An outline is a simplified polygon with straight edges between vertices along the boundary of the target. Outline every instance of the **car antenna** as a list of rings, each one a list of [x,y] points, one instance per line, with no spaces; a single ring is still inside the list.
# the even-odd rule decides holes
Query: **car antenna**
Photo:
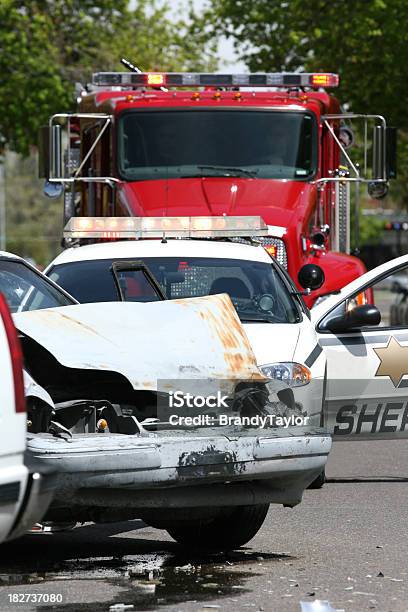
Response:
[[[140,73],[142,72],[137,66],[133,65],[130,61],[125,58],[121,58],[121,63],[131,71],[136,73]]]
[[[142,73],[142,70],[125,58],[121,58],[120,62],[127,68],[131,71],[137,73]],[[168,89],[162,86],[158,88],[162,91],[168,91]]]

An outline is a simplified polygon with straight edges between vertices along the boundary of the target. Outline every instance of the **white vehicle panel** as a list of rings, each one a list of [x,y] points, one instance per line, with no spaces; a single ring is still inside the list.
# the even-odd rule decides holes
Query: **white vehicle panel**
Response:
[[[347,440],[357,436],[361,439],[398,438],[408,438],[408,329],[403,326],[396,327],[379,325],[345,332],[322,332],[318,334],[320,343],[324,349],[327,357],[328,377],[325,414],[325,422],[336,438]],[[317,327],[325,317],[348,298],[358,293],[363,288],[374,283],[385,274],[392,274],[395,269],[408,264],[408,257],[406,255],[383,264],[368,272],[343,288],[339,294],[331,296],[312,310],[312,321]]]
[[[278,362],[293,361],[295,350],[303,324],[248,323],[244,323],[243,326],[248,337],[256,357],[257,363],[263,365]]]
[[[28,472],[23,462],[23,455],[26,444],[26,414],[16,414],[15,404],[14,382],[9,344],[4,325],[0,315],[0,370],[1,374],[0,395],[0,543],[6,539],[11,529],[17,514],[24,494]]]
[[[0,417],[0,436],[1,440],[0,449],[0,456],[18,452],[20,448],[18,432],[10,439],[3,435],[9,421],[15,419],[15,405],[13,375],[9,347],[7,336],[1,318],[0,319],[0,368],[1,374],[0,397],[1,402]]]
[[[213,257],[231,259],[239,259],[270,263],[270,257],[262,246],[228,242],[217,242],[206,240],[179,240],[171,239],[164,243],[157,239],[149,240],[124,241],[87,245],[67,249],[60,254],[46,267],[45,274],[54,266],[71,262],[114,258],[173,257],[181,256],[198,257]]]

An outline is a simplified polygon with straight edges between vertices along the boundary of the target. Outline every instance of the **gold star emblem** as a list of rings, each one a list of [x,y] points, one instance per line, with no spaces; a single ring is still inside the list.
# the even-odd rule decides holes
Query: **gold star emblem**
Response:
[[[397,340],[392,336],[388,342],[387,346],[382,348],[373,349],[380,360],[380,364],[374,376],[389,376],[395,387],[397,387],[403,376],[408,373],[408,346],[401,346]]]

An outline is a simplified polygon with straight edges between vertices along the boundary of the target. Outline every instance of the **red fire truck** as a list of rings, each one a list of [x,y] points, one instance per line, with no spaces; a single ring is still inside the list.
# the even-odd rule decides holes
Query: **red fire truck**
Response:
[[[260,215],[268,226],[268,235],[261,239],[267,251],[281,263],[296,282],[298,272],[305,263],[316,263],[324,270],[326,281],[309,299],[309,306],[320,296],[337,290],[364,272],[364,264],[350,253],[350,226],[353,221],[358,234],[358,215],[350,209],[351,194],[355,193],[356,211],[360,184],[366,182],[373,197],[382,197],[386,193],[388,179],[395,175],[395,133],[381,116],[343,113],[337,99],[325,89],[338,86],[338,75],[328,73],[209,74],[189,73],[143,73],[134,71],[95,73],[91,83],[78,96],[78,113],[53,115],[42,136],[42,176],[47,178],[45,192],[52,197],[64,194],[64,223],[74,216],[114,217],[107,239],[116,238],[119,217],[138,216],[194,217]],[[349,151],[355,137],[349,122],[360,121],[359,163],[353,160]]]

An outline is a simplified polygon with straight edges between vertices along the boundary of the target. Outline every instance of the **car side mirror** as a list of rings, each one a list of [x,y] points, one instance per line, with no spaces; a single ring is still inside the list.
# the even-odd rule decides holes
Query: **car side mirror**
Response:
[[[315,290],[320,288],[323,284],[325,280],[324,270],[320,266],[313,264],[306,264],[299,270],[298,277],[298,281],[301,286],[305,289]]]
[[[332,318],[325,321],[323,329],[336,333],[347,332],[352,330],[356,330],[362,327],[379,325],[381,321],[381,314],[377,307],[373,305],[366,304],[358,306],[350,310],[339,316],[335,316]]]

